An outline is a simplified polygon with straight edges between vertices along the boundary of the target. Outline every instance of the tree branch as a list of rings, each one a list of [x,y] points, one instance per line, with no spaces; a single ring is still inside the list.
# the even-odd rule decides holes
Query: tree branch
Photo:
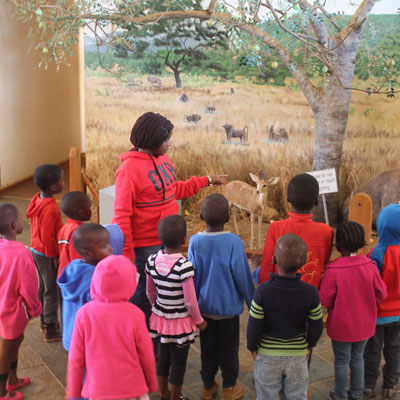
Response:
[[[358,32],[365,22],[373,7],[378,0],[364,0],[360,5],[346,26],[337,36],[341,38],[349,36],[353,32],[362,33]]]
[[[196,18],[202,20],[208,20],[212,19],[228,25],[233,26],[257,38],[267,45],[271,48],[276,50],[282,60],[289,69],[310,102],[315,102],[321,90],[314,86],[303,69],[298,65],[287,50],[273,37],[268,33],[263,31],[256,26],[244,22],[240,22],[233,20],[231,15],[218,12],[210,13],[206,10],[191,10],[183,11],[179,10],[177,11],[168,11],[155,13],[140,17],[113,15],[97,15],[85,14],[81,16],[84,19],[94,19],[110,21],[121,19],[125,23],[145,24],[160,21],[174,19],[181,19]]]

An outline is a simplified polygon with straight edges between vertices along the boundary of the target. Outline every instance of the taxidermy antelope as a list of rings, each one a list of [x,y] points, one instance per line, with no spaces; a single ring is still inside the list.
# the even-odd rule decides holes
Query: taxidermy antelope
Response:
[[[236,232],[239,236],[239,232],[236,219],[236,215],[237,209],[241,209],[250,213],[251,229],[250,247],[253,248],[254,230],[253,224],[256,215],[258,219],[258,247],[261,248],[261,224],[264,212],[264,208],[267,207],[266,202],[266,195],[268,190],[268,186],[276,184],[279,180],[279,177],[274,177],[267,180],[266,173],[262,180],[260,172],[258,177],[250,172],[251,179],[256,183],[257,187],[253,187],[242,181],[233,181],[226,184],[223,189],[223,194],[227,199],[231,208]]]

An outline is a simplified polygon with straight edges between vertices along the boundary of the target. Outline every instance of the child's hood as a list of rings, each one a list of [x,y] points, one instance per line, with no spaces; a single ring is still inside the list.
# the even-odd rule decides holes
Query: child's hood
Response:
[[[52,198],[40,198],[40,193],[39,193],[34,196],[29,205],[26,214],[27,218],[31,218],[39,215],[46,206],[50,203],[56,202],[55,201],[55,199],[51,197]]]
[[[377,221],[377,229],[379,237],[378,245],[400,245],[400,204],[390,204],[382,209],[378,216]]]
[[[96,267],[92,279],[90,292],[92,300],[95,300],[103,302],[117,302],[128,301],[135,291],[137,286],[137,272],[136,268],[128,258],[124,256],[111,255],[100,261]]]
[[[86,263],[81,259],[76,259],[71,261],[63,271],[57,281],[58,284],[62,292],[63,299],[70,302],[76,301],[83,297],[90,291],[91,279],[95,269],[95,266]]]
[[[383,265],[386,250],[388,246],[400,245],[400,204],[390,204],[382,209],[379,214],[377,220],[377,229],[379,237],[378,245],[374,248],[370,254],[370,258],[376,262],[379,270],[381,270]]]

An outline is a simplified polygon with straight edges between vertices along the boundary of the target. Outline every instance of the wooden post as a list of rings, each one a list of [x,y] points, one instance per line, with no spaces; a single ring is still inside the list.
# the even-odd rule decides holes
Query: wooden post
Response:
[[[366,244],[363,248],[358,251],[358,254],[362,254],[366,255],[369,250],[371,236],[372,222],[372,202],[371,198],[368,194],[364,193],[359,193],[354,196],[350,200],[348,220],[351,221],[356,222],[363,226],[365,234],[365,240]]]
[[[70,149],[69,156],[69,162],[70,184],[70,191],[83,191],[83,188],[81,172],[81,152],[76,148],[74,147]]]

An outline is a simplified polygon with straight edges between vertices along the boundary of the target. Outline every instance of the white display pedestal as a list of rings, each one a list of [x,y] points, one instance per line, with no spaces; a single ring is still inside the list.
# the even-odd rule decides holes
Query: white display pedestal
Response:
[[[99,190],[99,223],[104,225],[112,223],[113,214],[113,210],[115,197],[115,185]],[[176,200],[179,207],[178,214],[181,215],[181,200]]]

